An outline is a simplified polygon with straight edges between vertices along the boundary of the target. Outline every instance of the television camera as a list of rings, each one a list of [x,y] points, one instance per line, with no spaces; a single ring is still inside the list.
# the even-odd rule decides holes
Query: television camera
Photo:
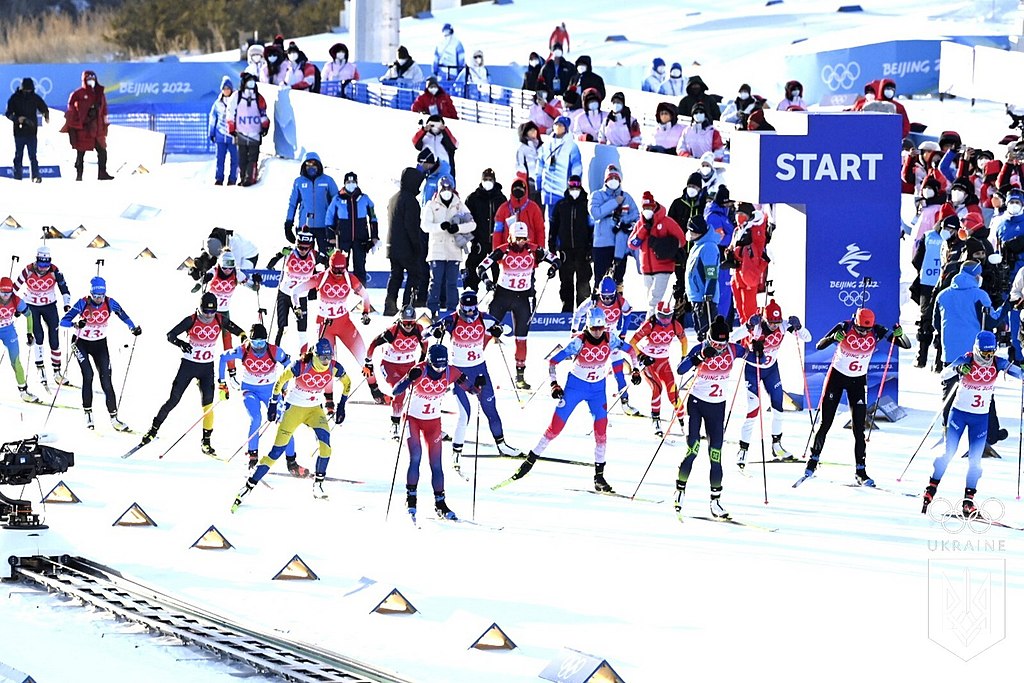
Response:
[[[0,485],[24,486],[30,483],[38,476],[65,472],[74,465],[74,453],[40,444],[38,435],[0,445]],[[44,529],[48,527],[41,525],[39,515],[32,511],[32,505],[30,501],[9,498],[0,491],[0,526],[9,529]]]

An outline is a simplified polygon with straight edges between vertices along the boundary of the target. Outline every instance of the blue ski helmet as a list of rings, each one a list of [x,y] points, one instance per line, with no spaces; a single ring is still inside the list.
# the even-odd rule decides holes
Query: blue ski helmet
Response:
[[[90,295],[98,296],[106,294],[106,283],[103,277],[96,276],[91,279],[90,284]]]
[[[443,344],[435,344],[429,347],[428,354],[429,363],[434,369],[441,370],[447,368],[449,361],[448,350]]]
[[[599,287],[599,292],[602,302],[606,304],[610,304],[613,303],[617,295],[617,287],[614,279],[610,276],[604,276],[601,281]]]
[[[997,348],[996,336],[990,331],[982,331],[977,334],[975,345],[975,351],[981,352],[985,352],[990,354],[994,354]]]
[[[325,338],[321,338],[316,342],[314,354],[325,363],[333,358],[333,347],[330,341]]]
[[[588,331],[594,330],[598,330],[597,335],[603,333],[607,325],[605,316],[603,311],[599,308],[594,307],[589,310],[586,322],[586,327]]]
[[[470,321],[475,320],[478,314],[478,297],[476,292],[472,290],[466,290],[461,294],[459,302],[459,313],[462,318]]]

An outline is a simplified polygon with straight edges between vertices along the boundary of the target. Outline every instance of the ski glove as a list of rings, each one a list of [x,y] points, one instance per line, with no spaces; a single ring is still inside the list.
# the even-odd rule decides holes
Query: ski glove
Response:
[[[637,354],[637,359],[640,366],[645,368],[651,366],[656,360],[646,354],[641,352]]]
[[[487,292],[492,292],[495,287],[494,283],[489,279],[483,278],[482,281]]]
[[[802,328],[802,324],[800,320],[797,316],[793,315],[788,318],[788,331],[793,332],[797,332]]]
[[[897,324],[892,330],[892,334],[893,338],[898,338],[903,336],[903,330],[901,325]]]
[[[363,373],[365,377],[369,380],[374,377],[374,367],[371,360],[367,359],[363,367]]]
[[[272,398],[268,404],[267,413],[267,418],[268,422],[274,422],[277,420],[278,412],[278,403],[276,398]]]
[[[841,342],[845,339],[846,335],[845,331],[839,330],[832,335],[832,339],[837,342]]]
[[[223,381],[219,381],[218,386],[221,400],[227,400],[230,394],[228,384]]]
[[[748,320],[746,325],[748,329],[753,330],[760,326],[762,319],[761,314],[753,314]]]
[[[564,396],[564,392],[563,388],[559,385],[557,381],[551,381],[551,395],[553,399],[557,400],[561,400]]]
[[[495,339],[499,338],[503,332],[501,325],[496,323],[489,328],[488,331]]]
[[[132,328],[131,332],[133,336],[137,336],[141,335],[142,331],[141,327],[139,326],[134,326],[136,327]]]
[[[286,220],[284,223],[284,228],[286,239],[289,243],[295,243],[295,237],[293,229],[295,223],[291,220]]]
[[[28,346],[32,346],[35,342],[33,333],[27,333],[26,336],[26,342]]]
[[[554,277],[557,271],[557,269],[555,265],[550,265],[547,271],[547,278],[550,279]]]
[[[71,310],[71,306],[66,304],[65,304],[63,308],[63,312],[66,313]]]
[[[432,332],[433,336],[438,339],[442,339],[445,332],[443,326],[437,326]]]
[[[966,363],[956,367],[956,371],[962,375],[967,375],[971,373],[972,369],[972,365],[970,363]]]
[[[80,319],[76,321],[75,320],[74,326],[79,329],[80,329],[84,328],[87,324],[86,320],[84,319]]]
[[[713,347],[709,344],[705,344],[702,348],[700,352],[702,359],[709,359],[717,356],[719,352]]]
[[[642,380],[640,371],[636,368],[634,368],[631,373],[630,382],[635,386],[640,384]]]
[[[295,305],[292,309],[297,319],[300,319],[304,317],[304,312],[302,309],[301,305]]]
[[[370,322],[370,317],[368,313],[364,312],[361,316],[361,323],[364,325],[368,325]]]
[[[192,345],[188,342],[180,339],[175,339],[172,343],[181,349],[184,353],[188,354],[192,353],[193,349]]]
[[[410,381],[415,382],[423,373],[423,369],[420,367],[413,367],[408,371],[407,377]]]
[[[331,417],[335,415],[335,404],[331,395],[329,394],[325,394],[325,401],[324,405],[325,411],[328,417]]]
[[[334,413],[335,424],[340,425],[345,421],[346,415],[345,405],[348,397],[343,395],[339,400],[335,414]]]
[[[474,387],[478,390],[482,389],[483,387],[487,385],[487,379],[486,375],[480,374],[474,382]]]

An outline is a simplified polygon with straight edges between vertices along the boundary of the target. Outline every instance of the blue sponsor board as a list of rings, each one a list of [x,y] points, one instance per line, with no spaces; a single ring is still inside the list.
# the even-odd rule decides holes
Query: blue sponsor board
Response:
[[[61,173],[59,165],[40,165],[38,170],[40,178],[61,178]],[[12,166],[0,166],[0,177],[14,178],[14,170]],[[25,179],[30,178],[30,167],[27,162],[23,167],[22,174]]]

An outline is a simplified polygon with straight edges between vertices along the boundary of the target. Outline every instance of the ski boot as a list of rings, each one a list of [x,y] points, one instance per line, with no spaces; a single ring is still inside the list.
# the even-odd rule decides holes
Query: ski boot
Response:
[[[596,491],[604,493],[614,493],[613,489],[604,477],[604,471],[606,463],[595,463],[594,486]]]
[[[674,502],[674,509],[680,522],[683,522],[682,507],[685,495],[686,482],[677,479],[676,484],[676,490]]]
[[[20,397],[22,401],[32,403],[41,403],[40,399],[28,391],[27,385],[19,385],[18,388]]]
[[[817,467],[819,463],[820,456],[821,455],[812,451],[806,463],[806,467],[804,477],[807,478],[814,476]]]
[[[867,474],[865,465],[857,465],[855,474],[856,484],[867,487],[874,487],[876,482]]]
[[[391,431],[390,438],[394,441],[400,441],[401,437],[399,430],[401,421],[400,417],[392,416],[391,419]]]
[[[286,457],[286,461],[288,472],[293,476],[299,478],[305,478],[309,476],[309,471],[307,468],[303,467],[297,463],[295,456],[289,457],[291,458]]]
[[[141,442],[142,445],[146,445],[152,441],[156,438],[158,432],[159,426],[154,423],[149,430],[143,435]]]
[[[256,450],[250,450],[247,452],[248,458],[248,469],[253,469],[257,466],[259,458],[258,451]]]
[[[738,468],[742,470],[745,468],[747,452],[749,447],[749,443],[741,440],[739,444],[740,449],[737,455],[737,464]]]
[[[256,484],[252,479],[247,479],[243,488],[238,493],[231,507],[231,512],[235,513],[242,503],[242,499],[252,491]]]
[[[95,430],[95,425],[93,420],[92,413],[91,409],[85,409],[84,411],[85,413],[86,427],[91,430]]]
[[[711,489],[710,511],[713,517],[717,519],[730,519],[729,514],[721,504],[720,498],[722,489],[719,487]]]
[[[538,456],[532,451],[530,451],[525,460],[521,464],[517,470],[512,476],[512,480],[517,480],[522,478],[528,474],[537,461]]]
[[[929,484],[926,488],[923,495],[922,510],[921,509],[922,514],[926,514],[929,506],[937,492],[937,488],[939,484],[939,480],[934,479],[930,479]]]
[[[965,488],[964,499],[961,501],[962,507],[961,511],[964,518],[971,518],[980,517],[981,513],[975,505],[974,500],[977,490],[974,488]]]
[[[47,393],[51,393],[48,383],[48,379],[46,373],[44,363],[39,360],[36,364],[36,368],[38,372],[41,384],[43,388]]]
[[[206,455],[213,457],[216,457],[216,453],[211,444],[212,429],[203,429],[201,444],[201,452]]]
[[[772,434],[772,451],[773,459],[776,460],[786,462],[794,461],[797,459],[781,445],[782,434]]]
[[[128,426],[119,419],[116,411],[111,413],[109,417],[110,417],[111,426],[118,432],[129,432],[130,430]]]
[[[622,409],[624,414],[628,416],[635,417],[641,416],[640,411],[630,405],[627,394],[623,394],[620,401],[620,405]]]
[[[461,469],[461,456],[463,448],[463,444],[457,444],[453,443],[452,447],[453,459],[452,467],[456,473],[462,476]]]
[[[65,386],[74,386],[60,369],[60,365],[53,365],[53,380],[56,385]]]
[[[325,478],[324,474],[317,473],[314,478],[313,489],[313,498],[319,500],[327,500],[329,496],[324,490],[323,485]]]
[[[378,405],[384,405],[387,403],[386,398],[382,391],[380,389],[376,382],[369,384],[370,391],[374,402]]]
[[[533,389],[530,384],[526,382],[524,375],[525,371],[525,367],[517,367],[516,372],[515,387],[520,390],[529,391]]]
[[[656,413],[652,413],[651,417],[653,430],[656,437],[664,437],[664,430],[660,418],[660,414]]]
[[[504,437],[495,437],[495,441],[499,454],[508,457],[522,457],[523,453],[518,449],[511,446],[504,441]]]
[[[438,517],[444,519],[455,521],[458,521],[458,518],[454,512],[449,509],[445,501],[445,495],[443,490],[439,492],[435,492],[435,511]]]
[[[407,496],[406,500],[407,508],[407,512],[410,516],[414,524],[416,523],[417,505],[417,495],[416,490],[407,487]]]

